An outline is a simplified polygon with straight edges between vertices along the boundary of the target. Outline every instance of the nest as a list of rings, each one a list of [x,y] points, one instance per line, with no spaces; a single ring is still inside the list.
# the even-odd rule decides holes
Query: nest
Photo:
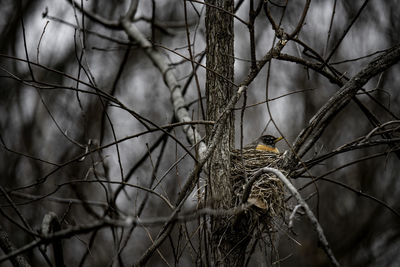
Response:
[[[284,184],[272,173],[262,173],[252,186],[248,200],[247,200],[249,204],[253,204],[253,209],[257,215],[258,220],[265,223],[277,218],[284,218],[285,205],[284,192]],[[286,174],[280,167],[282,160],[282,155],[269,152],[252,149],[243,149],[241,154],[241,150],[233,150],[231,153],[231,177],[236,198],[236,202],[238,203],[242,202],[243,192],[248,182],[254,173],[261,168],[266,167],[270,167],[278,169],[284,174]]]

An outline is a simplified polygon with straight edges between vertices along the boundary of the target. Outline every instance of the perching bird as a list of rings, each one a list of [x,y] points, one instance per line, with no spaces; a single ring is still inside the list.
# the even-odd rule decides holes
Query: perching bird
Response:
[[[260,137],[255,141],[249,144],[244,147],[246,149],[256,149],[256,150],[272,152],[278,154],[280,153],[278,149],[275,146],[277,142],[283,139],[283,137],[279,137],[277,138],[273,136],[269,135],[264,135]]]

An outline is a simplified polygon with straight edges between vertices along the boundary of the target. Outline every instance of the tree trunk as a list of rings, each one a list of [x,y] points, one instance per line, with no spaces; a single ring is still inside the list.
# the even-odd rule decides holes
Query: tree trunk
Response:
[[[226,106],[235,89],[229,81],[233,81],[234,71],[234,57],[233,44],[234,38],[233,17],[222,9],[232,14],[234,9],[234,0],[207,0],[206,15],[205,21],[207,36],[207,76],[206,87],[207,109],[207,119],[217,121],[219,116]],[[212,204],[214,209],[227,209],[233,207],[233,192],[232,185],[230,181],[230,149],[234,143],[234,116],[232,112],[230,119],[225,125],[225,133],[223,138],[209,161],[209,181],[208,202]],[[218,217],[211,220],[211,236],[209,239],[214,265],[223,266],[242,266],[244,261],[245,253],[248,242],[247,234],[243,231],[243,227],[234,227],[239,224],[233,225],[234,219],[230,217]],[[211,128],[207,128],[207,135],[209,139],[210,132]]]

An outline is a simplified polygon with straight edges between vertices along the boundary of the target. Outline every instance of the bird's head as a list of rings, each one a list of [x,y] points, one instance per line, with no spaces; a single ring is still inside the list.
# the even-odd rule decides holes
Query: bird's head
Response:
[[[283,137],[278,137],[278,138],[271,135],[262,135],[258,140],[257,147],[256,145],[256,150],[268,151],[270,152],[279,153],[279,151],[275,146],[277,142],[283,139]]]

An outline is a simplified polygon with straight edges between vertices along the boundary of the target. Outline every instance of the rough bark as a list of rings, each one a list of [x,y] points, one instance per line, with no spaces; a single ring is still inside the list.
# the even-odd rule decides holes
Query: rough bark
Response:
[[[233,81],[233,66],[234,62],[233,55],[233,21],[230,15],[220,10],[207,5],[206,25],[207,33],[207,69],[213,71],[207,71],[206,93],[207,101],[207,115],[208,119],[217,120],[227,105],[234,92],[233,86],[226,80],[216,75],[215,72],[229,80]],[[233,114],[230,119],[224,126],[226,130],[224,137],[215,152],[210,163],[210,174],[212,186],[211,197],[215,200],[218,196],[218,206],[226,207],[230,207],[229,197],[231,193],[227,184],[229,176],[229,153],[230,145],[233,144]],[[233,0],[212,0],[206,2],[212,5],[221,7],[226,10],[233,10]],[[211,137],[210,134],[211,127],[208,127],[207,137],[209,141]]]
[[[218,121],[218,119],[234,93],[234,89],[232,85],[229,81],[233,81],[234,69],[234,62],[233,43],[234,39],[233,22],[233,17],[229,13],[233,14],[234,4],[234,0],[210,0],[206,2],[206,17],[205,21],[207,34],[207,78],[206,87],[207,109],[207,119]],[[209,162],[209,192],[208,199],[214,208],[221,209],[232,208],[232,186],[230,182],[230,149],[233,145],[234,141],[234,117],[232,113],[224,126],[224,135],[217,147]],[[242,266],[244,258],[245,249],[248,243],[247,233],[242,229],[245,229],[241,223],[234,223],[232,218],[219,217],[212,220],[211,225],[211,250],[215,266]],[[207,128],[208,141],[211,137],[210,135],[211,129]]]

